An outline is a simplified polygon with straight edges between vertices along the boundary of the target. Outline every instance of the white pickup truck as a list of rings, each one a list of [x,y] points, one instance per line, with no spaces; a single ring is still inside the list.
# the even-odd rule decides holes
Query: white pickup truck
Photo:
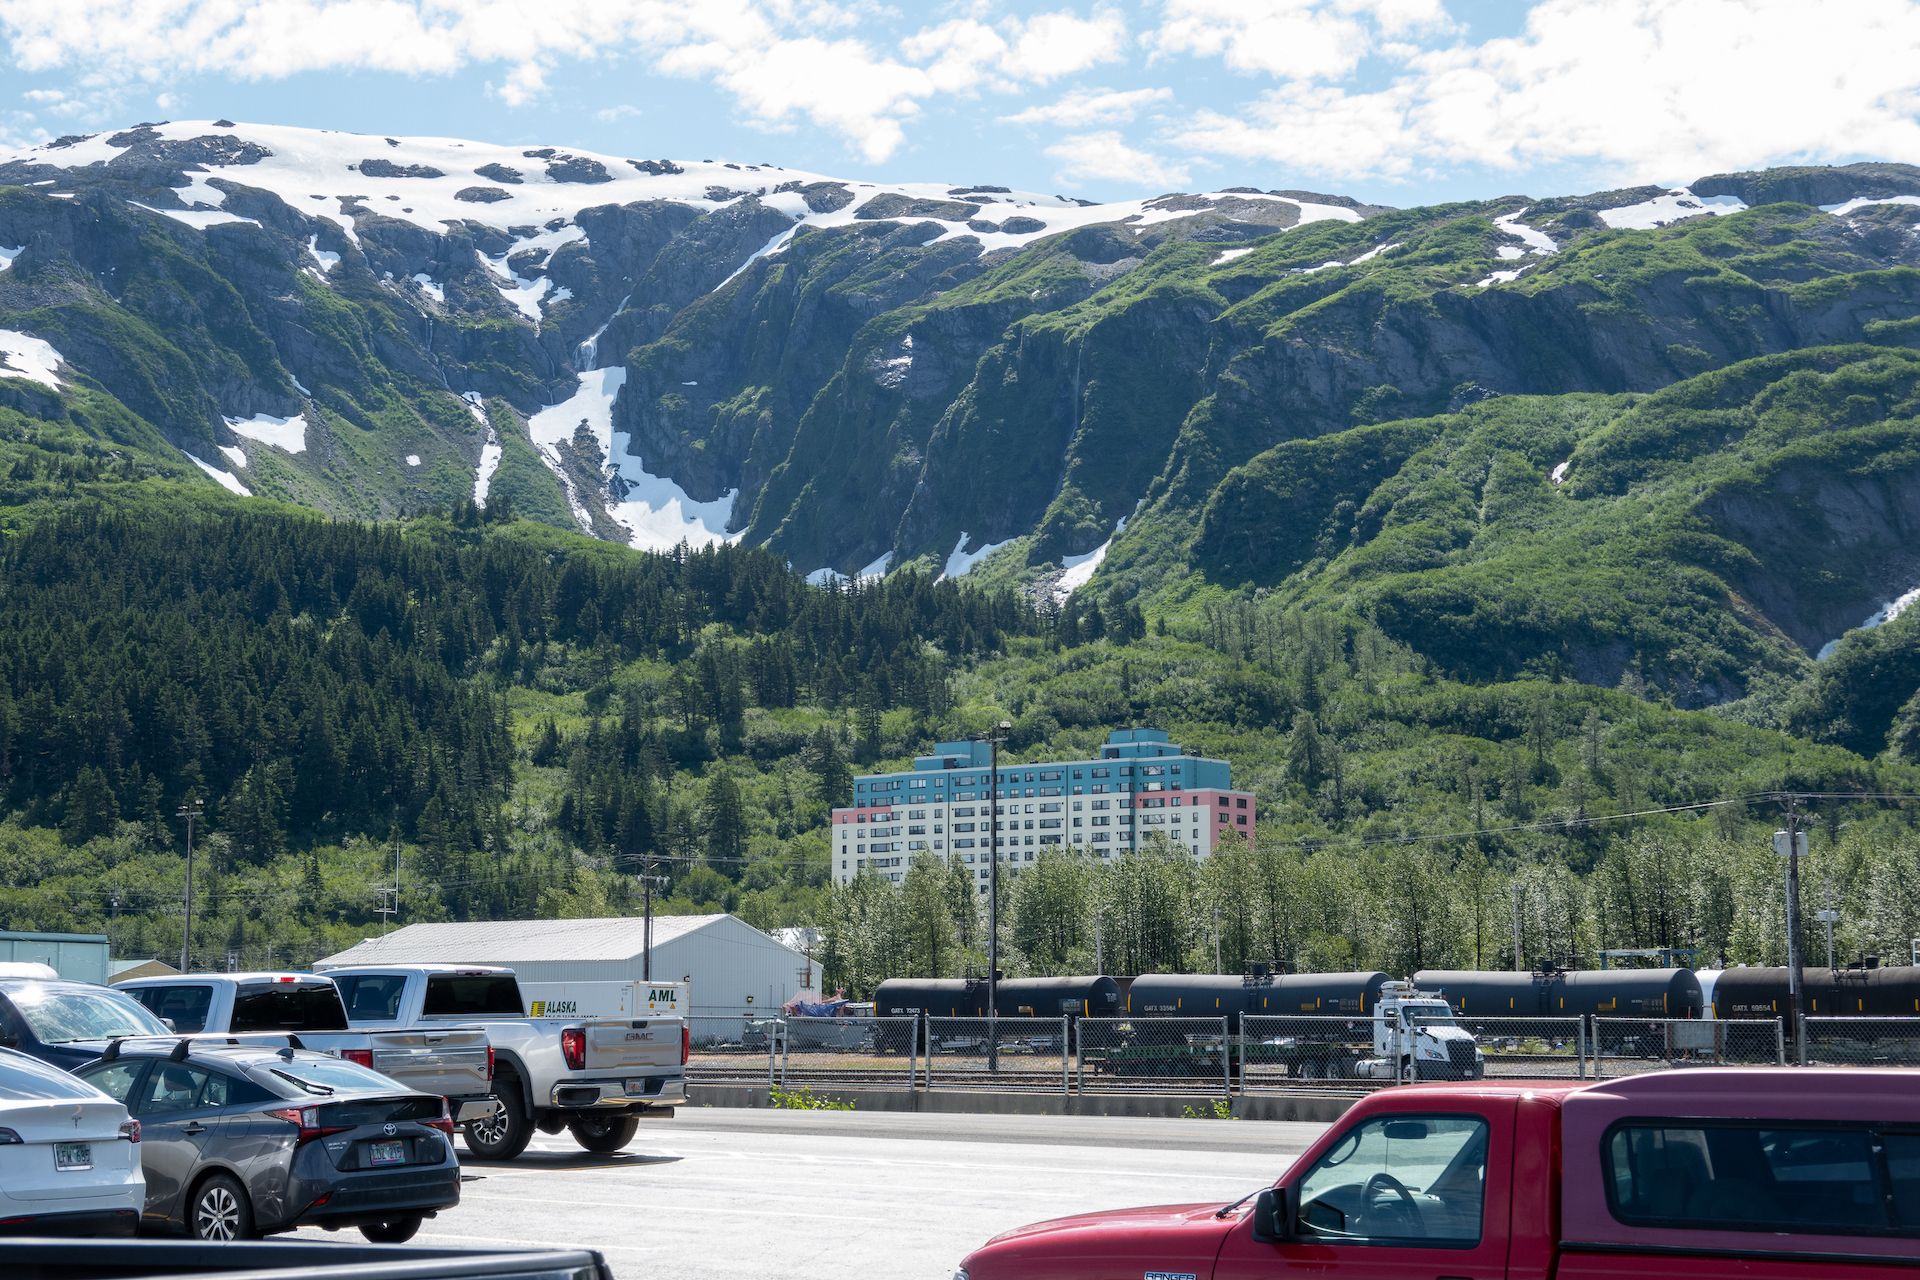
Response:
[[[495,1053],[495,1094],[502,1106],[492,1118],[467,1124],[462,1131],[468,1150],[485,1159],[511,1159],[525,1149],[535,1129],[551,1134],[567,1129],[581,1146],[596,1153],[618,1151],[632,1140],[640,1118],[668,1116],[684,1101],[689,1039],[680,1009],[685,995],[679,983],[650,984],[648,1004],[617,1018],[531,1017],[512,969],[485,965],[409,964],[337,967],[325,971],[346,997],[350,1024],[357,1030],[447,1023],[485,1026]]]
[[[327,977],[298,973],[246,973],[158,977],[129,980],[115,985],[182,1034],[297,1035],[303,1047],[349,1059],[415,1089],[447,1098],[455,1122],[472,1123],[492,1115],[498,1109],[492,1097],[492,1056],[487,1029],[472,1021],[460,1026],[399,1024],[376,1032],[351,1027],[340,989]]]

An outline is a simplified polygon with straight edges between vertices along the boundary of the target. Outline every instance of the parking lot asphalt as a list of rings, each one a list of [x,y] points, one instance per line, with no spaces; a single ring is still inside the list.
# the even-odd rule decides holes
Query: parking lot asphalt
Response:
[[[1126,1205],[1230,1200],[1273,1180],[1322,1128],[1318,1125],[1223,1120],[683,1109],[671,1120],[644,1123],[629,1150],[610,1157],[585,1153],[567,1136],[540,1136],[518,1160],[495,1165],[466,1158],[462,1204],[424,1225],[420,1243],[490,1245],[582,1245],[602,1249],[619,1280],[648,1276],[822,1280],[945,1280],[965,1253],[999,1231],[1039,1219]],[[301,1236],[358,1241],[358,1234],[306,1230]]]

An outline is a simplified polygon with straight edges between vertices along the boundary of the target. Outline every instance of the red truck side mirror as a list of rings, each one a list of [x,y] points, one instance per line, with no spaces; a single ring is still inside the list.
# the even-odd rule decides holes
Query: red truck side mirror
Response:
[[[1272,1187],[1261,1191],[1255,1201],[1252,1213],[1252,1235],[1256,1242],[1276,1244],[1292,1237],[1292,1221],[1286,1187]]]

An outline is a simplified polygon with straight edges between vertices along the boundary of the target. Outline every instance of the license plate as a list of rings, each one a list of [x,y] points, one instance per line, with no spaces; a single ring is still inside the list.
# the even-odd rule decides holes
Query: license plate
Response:
[[[378,1167],[405,1163],[407,1158],[406,1143],[402,1140],[372,1142],[370,1149],[370,1162],[372,1166]]]
[[[626,1081],[625,1091],[628,1096],[646,1096],[649,1092],[649,1081],[640,1079]]]
[[[56,1143],[54,1149],[56,1170],[86,1170],[92,1168],[90,1144],[85,1143]]]

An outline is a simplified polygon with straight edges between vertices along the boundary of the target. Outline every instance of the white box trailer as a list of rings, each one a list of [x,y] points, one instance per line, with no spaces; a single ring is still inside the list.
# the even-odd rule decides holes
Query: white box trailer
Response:
[[[651,1016],[680,1015],[687,1004],[684,983],[609,980],[597,981],[563,981],[522,981],[519,986],[531,1017],[578,1018],[596,1019],[613,1018],[645,1019]]]

